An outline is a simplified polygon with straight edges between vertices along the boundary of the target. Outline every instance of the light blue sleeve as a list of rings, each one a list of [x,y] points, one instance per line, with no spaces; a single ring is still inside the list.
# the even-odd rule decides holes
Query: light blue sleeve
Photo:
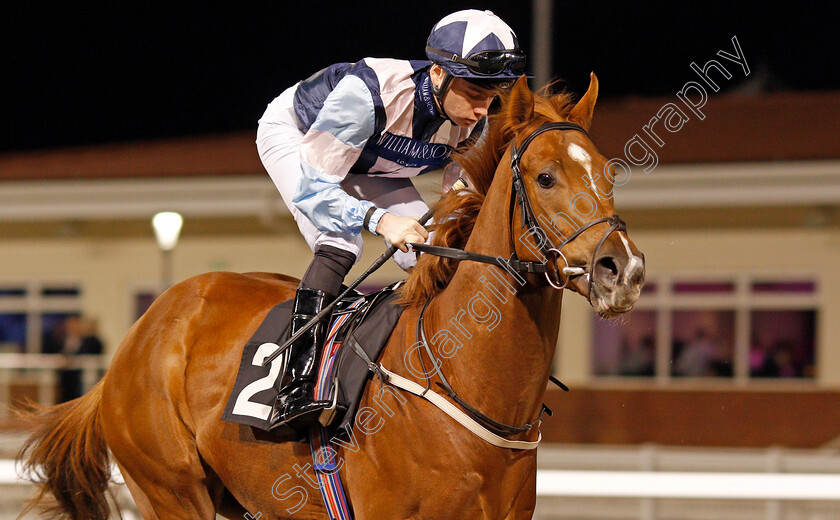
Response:
[[[359,77],[348,75],[339,82],[327,98],[315,121],[303,139],[300,150],[302,177],[293,200],[296,207],[308,217],[320,231],[348,234],[357,234],[361,232],[365,215],[369,208],[374,206],[373,202],[359,200],[343,191],[340,184],[358,158],[367,141],[374,133],[375,117],[372,95],[368,88]]]

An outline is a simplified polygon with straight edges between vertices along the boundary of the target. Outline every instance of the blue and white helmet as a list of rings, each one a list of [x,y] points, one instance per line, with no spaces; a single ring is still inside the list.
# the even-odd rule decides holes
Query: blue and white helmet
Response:
[[[452,76],[473,80],[490,81],[502,81],[515,79],[525,73],[525,55],[520,48],[515,32],[500,18],[490,11],[470,10],[463,10],[451,14],[440,20],[433,28],[427,40],[426,55],[434,63],[439,65]]]

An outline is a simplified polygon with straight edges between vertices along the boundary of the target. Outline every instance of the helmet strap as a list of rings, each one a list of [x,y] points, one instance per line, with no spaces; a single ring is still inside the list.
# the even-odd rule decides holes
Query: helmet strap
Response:
[[[434,97],[437,103],[439,111],[444,118],[452,122],[451,118],[446,113],[444,107],[444,97],[448,92],[453,76],[443,68],[443,77],[440,87],[436,86],[434,82],[430,82],[431,90]]]

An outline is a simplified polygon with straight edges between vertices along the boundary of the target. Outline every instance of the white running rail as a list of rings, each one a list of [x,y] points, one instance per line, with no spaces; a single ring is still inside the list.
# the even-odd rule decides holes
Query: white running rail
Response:
[[[543,497],[681,498],[692,499],[788,500],[840,500],[840,475],[828,474],[785,474],[685,472],[539,470],[537,477],[537,495]],[[18,475],[14,460],[0,460],[0,485],[29,483]],[[119,483],[123,482],[119,473],[114,467],[114,479]]]

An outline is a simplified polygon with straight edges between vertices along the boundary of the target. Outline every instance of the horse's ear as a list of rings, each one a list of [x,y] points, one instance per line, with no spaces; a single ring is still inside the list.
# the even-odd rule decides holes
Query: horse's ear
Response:
[[[527,78],[523,74],[515,83],[511,89],[507,110],[507,114],[510,121],[514,124],[518,124],[533,119],[534,113],[534,96],[527,84]]]
[[[579,101],[572,110],[569,116],[569,120],[580,125],[588,131],[591,123],[598,94],[598,79],[594,72],[591,71],[589,88],[583,97]]]

